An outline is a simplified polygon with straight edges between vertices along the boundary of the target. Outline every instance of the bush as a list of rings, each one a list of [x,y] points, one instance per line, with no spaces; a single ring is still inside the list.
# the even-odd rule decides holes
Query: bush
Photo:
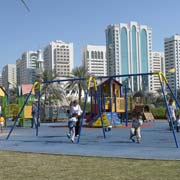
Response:
[[[158,107],[160,108],[155,108],[151,109],[151,111],[155,119],[165,119],[166,118],[165,113],[166,108],[164,107]]]

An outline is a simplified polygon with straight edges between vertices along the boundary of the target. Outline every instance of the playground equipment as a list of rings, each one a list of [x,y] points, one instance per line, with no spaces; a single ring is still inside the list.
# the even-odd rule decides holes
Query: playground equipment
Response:
[[[40,98],[41,86],[41,82],[35,82],[30,91],[27,95],[23,105],[22,106],[19,111],[14,121],[14,123],[11,129],[10,130],[10,131],[6,139],[9,139],[10,136],[15,127],[18,120],[21,116],[21,113],[22,115],[24,108],[25,110],[26,103],[27,105],[29,98],[30,100],[30,97],[35,89],[38,91],[38,118],[39,118],[40,102]],[[38,134],[38,126],[35,121],[36,135],[37,136]]]
[[[177,148],[178,148],[178,146],[177,139],[175,134],[174,127],[172,119],[170,115],[170,112],[167,101],[167,98],[165,94],[164,85],[165,84],[169,90],[172,96],[176,103],[176,106],[180,108],[180,106],[175,95],[173,93],[169,85],[167,80],[162,72],[156,72],[154,73],[146,73],[136,74],[120,75],[111,76],[110,78],[123,77],[139,76],[156,75],[159,77],[159,81],[160,83],[163,95],[166,106],[167,112],[168,112],[168,116],[170,120],[172,127],[174,140]],[[126,117],[128,116],[127,113],[128,115],[127,111],[128,107],[127,98],[126,99],[126,104],[125,102],[126,112]],[[100,114],[101,119],[102,123],[102,125],[104,125],[103,122],[102,118],[102,114]],[[79,135],[78,142],[79,142],[80,137]],[[99,103],[99,109],[101,109]],[[127,92],[127,89],[124,91]],[[125,96],[126,98],[126,94],[125,92]],[[87,94],[86,97],[87,99]],[[85,102],[86,104],[86,99]],[[81,125],[82,127],[82,122]],[[102,78],[101,76],[100,78]],[[84,116],[83,117],[84,119]]]
[[[105,123],[102,116],[101,110],[101,106],[100,99],[101,101],[99,94],[98,96],[98,91],[97,84],[96,80],[94,76],[90,77],[89,76],[88,83],[88,87],[85,93],[85,98],[83,111],[82,118],[80,125],[79,136],[77,142],[79,143],[80,140],[81,130],[83,124],[83,120],[85,116],[86,107],[87,103],[87,97],[88,97],[91,85],[91,82],[93,82],[93,85],[96,99],[95,97],[96,102],[97,100],[98,108],[98,113],[99,119],[101,123],[101,125],[103,132],[103,137],[106,138],[106,137],[105,133],[106,129],[104,125]]]
[[[135,111],[135,113],[139,112],[142,113],[143,116],[143,120],[146,121],[153,121],[154,119],[154,118],[153,114],[152,114],[149,106],[147,104],[146,106],[144,94],[140,91],[139,91],[133,95],[132,102],[133,102],[132,105],[133,109],[132,107],[132,115]]]
[[[170,111],[168,106],[167,99],[164,88],[164,83],[169,90],[172,96],[176,103],[176,105],[179,109],[180,107],[180,106],[175,95],[173,93],[167,81],[167,80],[162,72],[156,72],[154,73],[146,73],[132,74],[118,75],[112,76],[100,77],[97,79],[108,78],[125,77],[138,76],[157,75],[159,78],[160,83],[166,107],[168,114],[172,127],[173,136],[175,141],[176,146],[178,149],[178,145],[174,129],[174,127],[172,119],[170,115]],[[94,84],[95,94],[97,98],[98,110],[102,126],[104,138],[106,137],[105,134],[104,122],[103,121],[101,109],[100,97],[97,92],[98,92],[97,88],[96,81],[95,77],[90,77],[88,81],[88,88],[85,93],[85,98],[83,111],[82,118],[83,120],[85,116],[86,105],[87,103],[87,98],[89,94],[90,86],[92,80]],[[39,91],[38,100],[38,110],[39,108],[41,87],[41,83],[39,82],[36,82],[33,86],[26,99],[23,105],[16,118],[14,125],[11,129],[7,137],[7,139],[8,139],[14,128],[18,118],[19,118],[31,94],[33,89],[36,87],[38,87]],[[72,79],[56,80],[43,82],[42,83],[51,83],[64,81],[83,80],[87,80],[84,78],[76,78]],[[127,87],[125,90],[125,95],[126,103],[125,101],[126,116],[127,118],[127,111],[128,107],[127,98]],[[80,126],[80,130],[78,140],[78,142],[79,144],[81,132],[83,121],[81,121]],[[36,126],[36,135],[38,135],[38,126]]]
[[[24,84],[26,85],[21,85],[21,87],[19,89],[19,93],[17,96],[17,102],[14,102],[16,101],[10,103],[8,99],[9,99],[10,94],[7,94],[3,88],[1,88],[0,96],[2,96],[2,114],[5,119],[5,125],[7,125],[7,119],[12,119],[13,121],[16,117],[18,113],[20,108],[23,106],[25,97],[26,97],[27,93],[29,93],[29,92],[33,85],[31,84]],[[31,115],[32,107],[32,103],[34,100],[34,92],[32,92],[32,94],[22,112],[18,121],[19,122],[19,126],[24,126],[24,120],[33,118],[32,117]]]
[[[96,92],[94,87],[90,87],[91,105],[91,111],[89,115],[90,116],[86,116],[87,122],[90,126],[95,127],[101,127],[102,125],[100,119],[100,117],[98,111],[100,110],[102,113],[103,120],[106,126],[110,126],[111,125],[115,126],[121,124],[121,120],[119,116],[120,113],[125,113],[126,109],[125,108],[125,97],[122,96],[122,84],[121,84],[117,81],[114,79],[107,78],[103,79],[98,79],[97,81],[97,85],[98,95],[100,99],[100,108],[96,100]],[[127,106],[130,107],[130,106],[131,105]],[[129,103],[130,105],[130,100]]]
[[[143,94],[141,91],[135,93],[133,97],[125,95],[122,95],[123,85],[114,79],[110,78],[105,78],[103,79],[98,79],[97,81],[98,95],[100,99],[100,110],[102,113],[103,120],[106,126],[114,126],[121,125],[123,120],[123,116],[122,115],[127,118],[127,112],[131,118],[131,114],[139,112],[141,112],[143,115],[144,120],[154,120],[154,118],[147,105],[145,105]],[[90,127],[101,127],[102,125],[99,116],[98,109],[98,105],[96,101],[95,90],[94,92],[94,87],[90,87],[91,105],[91,110],[86,117],[86,121]],[[125,115],[126,112],[126,117]]]

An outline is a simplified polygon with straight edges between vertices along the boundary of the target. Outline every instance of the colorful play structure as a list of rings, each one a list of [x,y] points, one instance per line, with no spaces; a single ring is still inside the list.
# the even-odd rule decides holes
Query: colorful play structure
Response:
[[[102,118],[105,126],[109,126],[111,125],[116,126],[121,124],[121,120],[119,116],[119,113],[125,113],[125,99],[122,95],[122,84],[121,84],[117,81],[114,79],[107,78],[103,79],[98,79],[96,83],[97,84],[97,93],[96,91],[95,87],[90,87],[91,107],[91,111],[87,117],[86,115],[86,122],[87,122],[89,126],[96,127],[102,127],[102,124],[100,118],[99,109],[99,107],[102,114]],[[98,94],[99,99],[100,103],[100,108],[97,102],[96,93]]]
[[[35,82],[30,91],[27,95],[22,106],[19,111],[14,121],[14,124],[11,129],[7,137],[8,140],[12,132],[15,127],[17,122],[26,106],[29,99],[34,89],[38,90],[38,109],[40,109],[40,100],[42,85],[52,83],[59,83],[64,81],[85,80],[87,81],[87,89],[85,92],[85,96],[83,109],[82,118],[80,125],[80,129],[79,136],[77,141],[79,144],[83,122],[84,118],[85,120],[87,101],[87,99],[90,95],[91,99],[91,114],[92,118],[87,121],[92,125],[102,127],[103,137],[106,138],[106,133],[105,128],[109,125],[116,125],[120,124],[121,119],[119,117],[117,113],[125,113],[126,121],[127,126],[128,115],[128,111],[133,108],[133,104],[131,103],[131,99],[127,96],[128,88],[129,87],[125,87],[125,94],[123,98],[122,93],[122,84],[116,81],[115,78],[122,77],[131,77],[142,76],[142,80],[144,76],[154,75],[158,76],[162,91],[169,119],[170,119],[173,129],[173,135],[177,149],[178,145],[171,116],[170,115],[170,111],[168,105],[167,98],[165,93],[164,84],[166,85],[176,103],[176,107],[180,108],[179,104],[176,97],[172,91],[167,81],[167,80],[162,72],[156,72],[152,73],[146,73],[132,74],[118,75],[102,77],[95,78],[94,76],[89,76],[88,80],[84,78],[77,78],[58,80],[49,81],[41,82]],[[38,127],[36,124],[36,136],[38,136]],[[113,118],[113,114],[115,114],[115,118]]]
[[[100,99],[100,110],[102,113],[103,123],[104,121],[105,126],[118,126],[122,124],[122,121],[126,120],[126,126],[128,122],[127,115],[127,113],[129,117],[133,112],[141,112],[143,116],[143,120],[145,121],[149,121],[154,120],[154,118],[147,104],[146,106],[144,102],[144,97],[140,96],[137,95],[139,94],[134,94],[137,96],[127,96],[127,92],[126,90],[124,95],[122,91],[125,87],[120,83],[114,79],[110,78],[105,78],[103,79],[97,79],[97,83],[98,95]],[[102,127],[100,116],[98,112],[98,107],[96,95],[94,87],[90,87],[90,94],[91,110],[86,117],[86,122],[88,126],[95,127]]]
[[[23,105],[27,94],[28,94],[33,85],[29,84],[24,84],[19,87],[19,92],[17,95],[17,102],[10,103],[9,100],[9,96],[6,91],[5,91],[3,87],[0,87],[0,92],[2,108],[2,115],[5,119],[5,125],[7,125],[7,120],[9,119],[14,120],[16,117],[19,111]],[[24,126],[24,121],[32,118],[31,111],[32,113],[32,103],[34,100],[34,90],[28,100],[27,104],[25,105],[23,110],[18,120],[18,125],[20,126]]]

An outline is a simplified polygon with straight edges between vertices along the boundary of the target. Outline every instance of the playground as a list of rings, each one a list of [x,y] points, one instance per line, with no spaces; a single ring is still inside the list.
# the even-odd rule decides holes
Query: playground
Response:
[[[3,133],[1,133],[0,138],[1,145],[0,150],[4,150],[24,152],[41,153],[53,154],[70,155],[90,156],[109,157],[131,158],[138,159],[149,159],[172,160],[180,160],[180,150],[175,145],[172,132],[168,129],[168,125],[167,121],[163,121],[149,122],[143,124],[142,131],[142,140],[141,144],[133,143],[129,138],[129,134],[130,128],[125,126],[113,128],[110,132],[106,133],[106,139],[103,138],[103,134],[101,128],[90,128],[82,127],[81,142],[72,144],[66,135],[68,130],[66,123],[42,123],[39,129],[39,136],[34,135],[36,134],[35,129],[28,127],[19,127],[15,128],[10,138],[6,140],[7,135],[10,128],[4,129]],[[180,133],[176,133],[177,141],[180,142]]]
[[[39,117],[40,105],[40,100],[42,85],[43,84],[58,82],[64,81],[62,80],[58,80],[47,82],[38,82],[34,83],[26,97],[16,113],[12,126],[6,126],[0,137],[1,143],[0,150],[6,150],[39,153],[88,156],[115,157],[127,158],[146,159],[180,160],[180,152],[178,148],[179,140],[179,133],[176,133],[173,125],[172,131],[169,130],[167,121],[162,120],[160,121],[150,121],[149,116],[147,112],[143,112],[146,119],[142,127],[142,141],[140,144],[133,142],[129,139],[131,123],[128,122],[128,112],[134,109],[135,113],[142,112],[142,106],[144,109],[144,105],[140,104],[134,107],[131,105],[131,100],[127,96],[127,89],[125,86],[125,94],[123,98],[122,93],[122,84],[119,83],[111,78],[103,81],[101,80],[99,84],[96,81],[95,77],[89,77],[85,94],[83,109],[80,126],[79,135],[76,139],[76,143],[72,143],[67,137],[68,128],[67,127],[67,122],[49,123],[42,123],[40,127],[35,122],[35,128],[30,128],[30,126],[21,125],[21,127],[17,127],[17,123],[19,119],[24,118],[23,113],[34,90],[38,91],[38,115]],[[162,82],[166,83],[178,108],[180,106],[177,100],[168,84],[166,79],[163,74],[160,72],[154,74],[159,76],[161,86],[168,115],[170,117],[169,106],[168,108],[167,99]],[[85,116],[88,95],[91,95],[91,110],[90,121],[87,122],[89,126],[84,127],[83,124],[87,116]],[[130,76],[142,76],[153,75],[153,73],[148,73],[144,74],[133,74]],[[122,123],[122,118],[118,116],[118,113],[125,113],[125,118]],[[106,132],[106,128],[110,125],[113,127],[109,132]],[[74,79],[68,79],[68,81],[74,81]],[[131,75],[121,75],[126,77]],[[170,118],[170,122],[172,124],[172,118]],[[86,80],[82,79],[78,78],[78,80]]]

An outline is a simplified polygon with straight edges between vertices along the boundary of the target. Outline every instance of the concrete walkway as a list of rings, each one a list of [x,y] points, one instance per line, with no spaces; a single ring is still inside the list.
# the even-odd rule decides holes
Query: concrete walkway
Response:
[[[10,129],[8,127],[0,136],[0,150],[5,150],[25,152],[42,153],[55,154],[74,155],[91,156],[114,157],[128,158],[145,159],[151,159],[174,160],[180,160],[180,148],[176,148],[174,140],[172,131],[169,131],[167,122],[155,122],[145,123],[142,129],[142,143],[140,144],[134,143],[129,140],[129,128],[113,128],[110,132],[106,133],[106,140],[103,137],[102,129],[92,128],[82,128],[82,133],[79,144],[72,144],[66,135],[67,129],[62,123],[42,124],[39,130],[39,136],[35,136],[35,129],[31,129],[30,127],[19,128],[15,128],[8,140],[6,140],[7,135]],[[176,133],[177,139],[180,147],[180,133]]]

